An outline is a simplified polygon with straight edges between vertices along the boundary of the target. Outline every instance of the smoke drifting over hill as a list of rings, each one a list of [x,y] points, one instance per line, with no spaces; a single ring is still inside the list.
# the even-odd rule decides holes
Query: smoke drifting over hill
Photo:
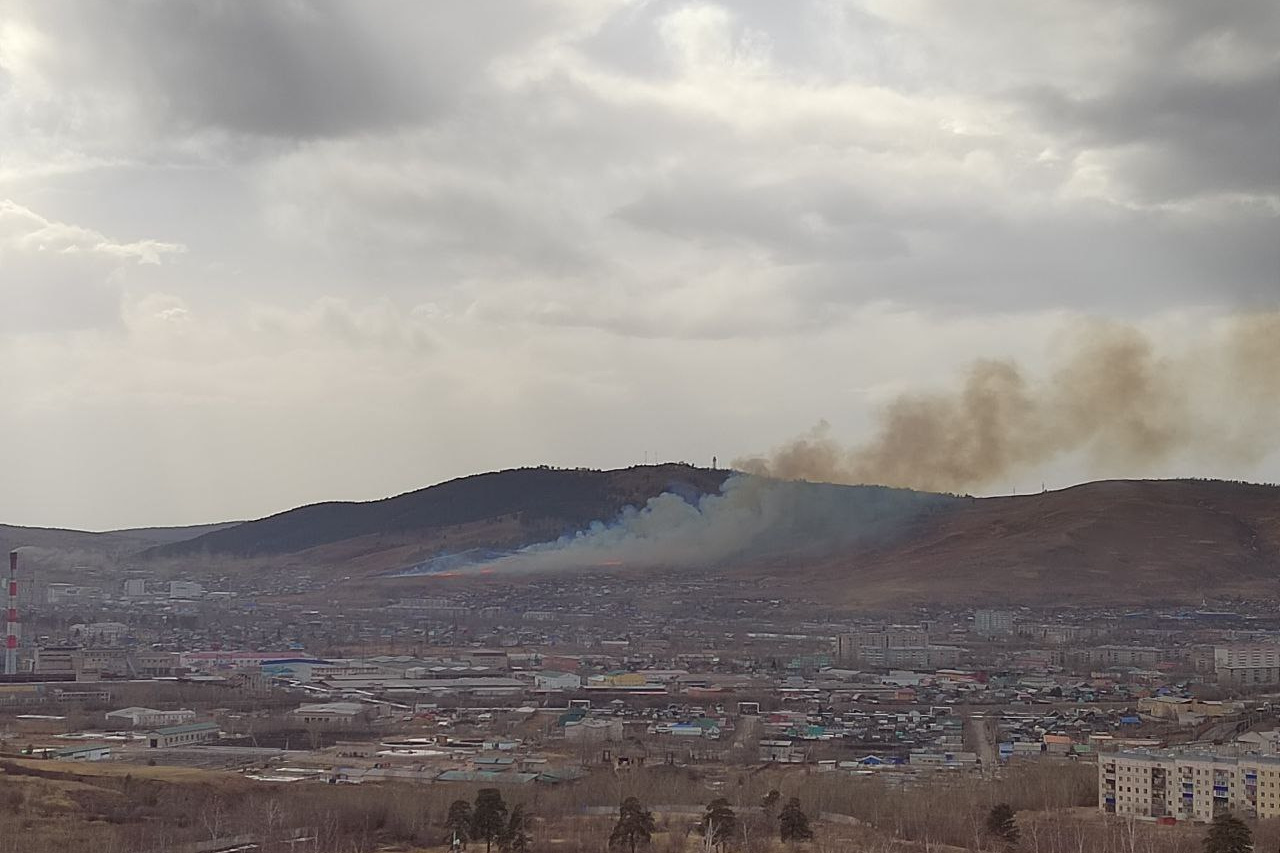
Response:
[[[1044,378],[1034,379],[1010,361],[981,361],[969,366],[963,385],[955,392],[903,395],[884,408],[878,433],[864,445],[848,448],[831,438],[825,425],[765,457],[736,461],[734,467],[746,472],[727,479],[720,494],[681,498],[676,483],[640,508],[627,508],[616,520],[497,558],[449,554],[413,568],[410,573],[435,574],[459,571],[546,571],[619,567],[704,567],[726,565],[747,554],[753,561],[825,555],[854,544],[886,540],[903,532],[922,515],[955,499],[934,492],[965,492],[1069,454],[1086,454],[1101,477],[1127,476],[1188,451],[1245,465],[1263,457],[1280,442],[1280,311],[1235,318],[1216,333],[1174,355],[1161,353],[1137,330],[1107,323],[1082,326],[1061,363]]]
[[[611,523],[598,522],[581,531],[552,542],[533,545],[497,559],[450,555],[421,564],[403,574],[448,574],[483,570],[532,572],[587,569],[714,566],[730,563],[737,556],[750,554],[753,559],[826,554],[836,547],[891,538],[917,517],[956,499],[898,489],[793,483],[737,474],[726,481],[720,494],[708,494],[689,501],[670,490],[651,499],[641,508],[628,508]]]
[[[838,483],[867,483],[956,493],[982,487],[1069,454],[1085,453],[1099,476],[1138,473],[1193,447],[1199,455],[1245,464],[1261,459],[1280,442],[1280,315],[1279,311],[1237,317],[1207,342],[1178,355],[1162,355],[1142,333],[1128,327],[1096,323],[1082,328],[1061,365],[1043,380],[1033,380],[1011,361],[980,361],[971,365],[961,388],[952,392],[902,395],[883,408],[877,434],[867,443],[849,448],[831,437],[826,424],[762,457],[737,460],[734,467],[753,473],[791,480]]]

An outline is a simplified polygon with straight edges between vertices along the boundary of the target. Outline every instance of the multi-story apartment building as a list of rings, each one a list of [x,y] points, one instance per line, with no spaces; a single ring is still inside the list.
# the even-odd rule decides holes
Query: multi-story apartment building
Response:
[[[974,612],[974,631],[981,635],[987,636],[1004,635],[1013,633],[1015,625],[1015,615],[1012,611],[987,609],[979,609]]]
[[[958,664],[962,650],[958,647],[938,645],[926,645],[906,647],[863,647],[856,659],[859,663],[869,666],[889,668],[914,668],[929,669],[954,666]]]
[[[1137,646],[1103,645],[1073,651],[1071,658],[1076,665],[1108,666],[1152,668],[1160,661],[1161,650],[1153,647]]]
[[[879,649],[923,648],[929,645],[928,630],[922,627],[912,626],[892,626],[879,630],[869,630],[837,635],[837,657],[848,662],[860,661],[866,654],[864,650]]]
[[[1215,647],[1213,656],[1214,668],[1219,683],[1244,686],[1280,683],[1280,644],[1241,644]]]
[[[1133,751],[1099,756],[1099,809],[1105,812],[1122,815],[1183,820],[1208,821],[1225,811],[1248,817],[1267,818],[1280,816],[1280,756],[1251,754],[1232,756],[1201,752],[1159,751]]]

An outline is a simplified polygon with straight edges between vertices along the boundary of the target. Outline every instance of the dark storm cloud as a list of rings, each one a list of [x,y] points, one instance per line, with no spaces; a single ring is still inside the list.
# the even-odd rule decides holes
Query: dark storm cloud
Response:
[[[368,131],[422,122],[456,106],[488,62],[508,48],[522,44],[559,21],[554,14],[540,15],[537,6],[488,0],[426,5],[400,0],[370,0],[356,4],[329,0],[310,2],[231,2],[227,0],[133,0],[109,4],[55,2],[26,5],[32,19],[57,39],[45,71],[71,89],[90,93],[113,88],[137,99],[145,113],[165,116],[180,126],[280,137],[306,137]]]
[[[1111,156],[1114,176],[1145,200],[1157,203],[1216,193],[1275,194],[1280,188],[1280,5],[1268,0],[1244,0],[1226,3],[1144,1],[1127,6],[1143,23],[1135,32],[1132,55],[1119,72],[1097,81],[1090,92],[1074,92],[1051,84],[1028,89],[1020,98],[1037,120],[1078,148],[1105,151]]]
[[[1280,190],[1280,61],[1273,61],[1243,79],[1207,79],[1166,70],[1130,80],[1104,95],[1082,99],[1052,88],[1028,94],[1027,101],[1034,113],[1053,129],[1085,148],[1119,149],[1118,176],[1151,201],[1165,201],[1210,193],[1252,193]]]

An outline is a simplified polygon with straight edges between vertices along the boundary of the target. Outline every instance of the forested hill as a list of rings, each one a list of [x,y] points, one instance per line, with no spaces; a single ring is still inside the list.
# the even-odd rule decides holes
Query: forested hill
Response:
[[[178,556],[197,553],[256,556],[298,552],[329,544],[375,536],[417,536],[484,525],[493,529],[495,545],[521,544],[555,538],[599,520],[612,520],[626,505],[636,506],[667,490],[691,497],[718,492],[729,471],[702,469],[677,463],[604,471],[581,469],[523,468],[469,476],[388,498],[369,502],[327,502],[305,506],[151,550],[154,556]]]

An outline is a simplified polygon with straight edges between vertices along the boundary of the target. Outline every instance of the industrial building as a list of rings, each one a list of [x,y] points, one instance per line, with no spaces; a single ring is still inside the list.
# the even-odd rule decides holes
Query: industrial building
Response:
[[[177,746],[188,746],[215,741],[219,739],[220,734],[218,725],[214,723],[193,723],[191,724],[159,728],[147,733],[148,747],[153,748],[169,748]]]
[[[142,707],[129,707],[105,713],[106,723],[125,724],[134,727],[142,727],[153,728],[180,725],[193,722],[197,716],[194,711],[185,709],[165,711]]]

